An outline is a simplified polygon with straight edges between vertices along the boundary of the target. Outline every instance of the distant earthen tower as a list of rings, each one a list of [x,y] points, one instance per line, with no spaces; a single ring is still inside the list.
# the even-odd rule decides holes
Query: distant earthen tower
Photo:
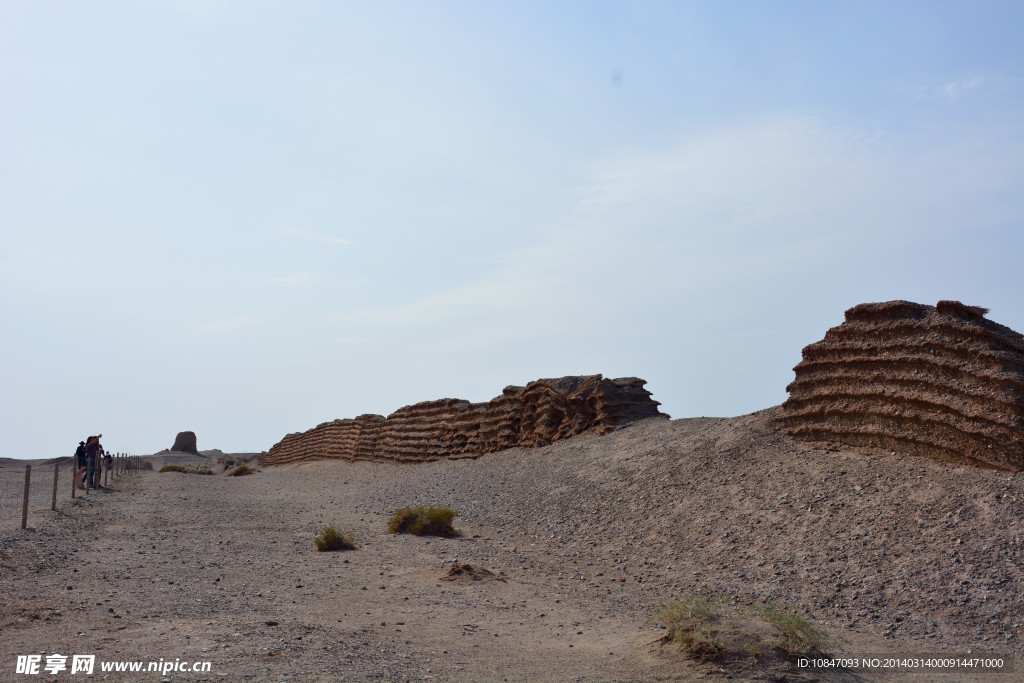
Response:
[[[1024,470],[1024,335],[986,319],[987,309],[944,300],[933,307],[905,301],[860,304],[846,311],[845,323],[828,331],[823,340],[803,348],[803,359],[795,368],[796,378],[787,388],[790,396],[784,404],[782,420],[789,435],[804,440],[916,454],[954,462],[972,462],[1004,470]]]
[[[190,431],[178,433],[171,450],[177,452],[181,452],[197,454],[197,439],[195,433]]]

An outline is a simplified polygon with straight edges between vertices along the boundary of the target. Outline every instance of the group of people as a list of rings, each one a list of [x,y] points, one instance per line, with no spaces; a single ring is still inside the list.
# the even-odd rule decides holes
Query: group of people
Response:
[[[76,484],[78,488],[83,489],[87,487],[97,489],[100,485],[100,459],[105,457],[109,461],[112,457],[105,453],[99,441],[103,434],[91,436],[80,443],[76,451]]]

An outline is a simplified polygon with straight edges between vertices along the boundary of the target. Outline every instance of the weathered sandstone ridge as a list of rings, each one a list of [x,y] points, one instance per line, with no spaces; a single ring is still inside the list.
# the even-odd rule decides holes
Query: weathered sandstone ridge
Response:
[[[1004,470],[1024,470],[1024,335],[985,319],[988,309],[942,300],[935,307],[904,301],[860,304],[846,311],[845,323],[828,331],[823,340],[803,348],[803,360],[795,367],[796,379],[786,388],[791,395],[783,405],[782,422],[791,436],[804,440],[911,453],[954,462],[970,462]]]
[[[639,378],[606,379],[599,375],[537,380],[526,385],[506,387],[501,395],[483,404],[448,398],[402,407],[387,417],[371,414],[323,423],[306,432],[289,434],[259,458],[262,466],[325,458],[414,462],[451,458],[470,457],[517,446],[536,447],[588,432],[602,434],[634,421],[652,417],[669,417],[662,414]]]

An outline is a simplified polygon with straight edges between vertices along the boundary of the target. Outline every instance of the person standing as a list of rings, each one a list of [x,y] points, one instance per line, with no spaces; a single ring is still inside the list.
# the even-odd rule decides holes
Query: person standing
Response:
[[[102,470],[102,459],[105,453],[105,452],[100,442],[100,438],[102,438],[102,433],[96,437],[96,444],[97,448],[96,455],[96,466],[94,470],[94,488],[99,488],[102,480],[101,474]]]
[[[99,435],[91,438],[86,446],[86,450],[88,465],[87,480],[91,488],[98,488],[98,459],[101,448],[99,438],[103,435]]]
[[[79,489],[84,488],[84,477],[87,467],[87,460],[86,441],[81,441],[75,453],[75,484]]]

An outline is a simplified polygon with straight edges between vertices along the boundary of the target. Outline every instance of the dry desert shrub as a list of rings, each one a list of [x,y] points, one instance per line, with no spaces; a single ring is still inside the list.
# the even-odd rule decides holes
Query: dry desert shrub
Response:
[[[232,471],[227,473],[226,476],[233,476],[233,477],[250,475],[255,473],[256,471],[246,465],[243,465],[238,467]]]
[[[212,471],[208,467],[200,466],[193,466],[185,467],[178,465],[164,465],[159,471],[159,473],[170,472],[176,472],[192,474],[208,475],[212,475]]]
[[[213,474],[208,467],[200,465],[191,465],[187,467],[183,467],[180,465],[165,465],[159,469],[162,472],[181,472],[185,474]],[[149,469],[153,469],[152,464]]]
[[[453,528],[452,523],[455,517],[460,515],[459,511],[446,507],[406,507],[398,510],[388,522],[387,533],[410,533],[416,535],[427,535],[451,537],[458,536],[459,532]]]
[[[793,612],[772,604],[733,607],[729,596],[717,595],[708,597],[692,595],[670,601],[663,601],[649,619],[647,623],[658,623],[667,629],[665,640],[680,644],[689,658],[706,661],[741,658],[745,655],[754,658],[774,652],[775,656],[788,658],[826,652],[840,647],[847,641],[831,636],[828,632]]]
[[[667,628],[667,639],[681,644],[689,657],[704,660],[712,660],[720,658],[724,653],[724,647],[719,638],[719,624],[722,620],[724,598],[720,596],[705,597],[697,595],[690,595],[679,600],[663,601],[648,621],[661,624]]]
[[[774,645],[792,657],[827,651],[840,646],[845,642],[832,636],[826,631],[791,611],[787,611],[772,604],[750,607],[748,612],[759,617],[777,629],[779,636]]]
[[[325,527],[321,533],[314,538],[314,542],[318,551],[329,551],[348,550],[357,548],[353,535],[340,533],[333,526]]]

